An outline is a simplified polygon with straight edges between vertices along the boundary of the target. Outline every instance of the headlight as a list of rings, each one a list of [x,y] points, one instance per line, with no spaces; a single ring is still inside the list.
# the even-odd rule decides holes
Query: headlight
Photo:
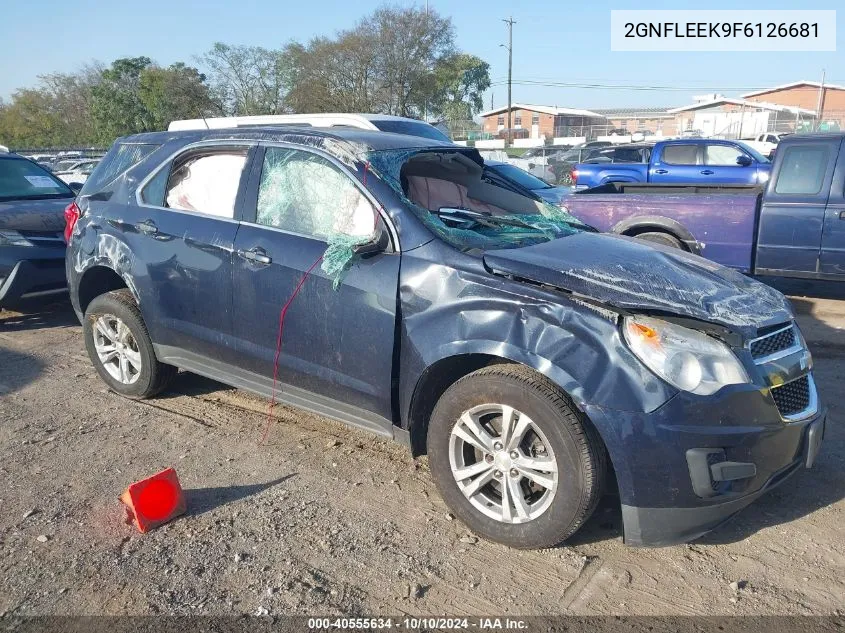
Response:
[[[623,324],[623,333],[626,342],[635,355],[652,371],[678,389],[701,395],[709,395],[726,385],[748,383],[749,379],[744,369],[728,346],[712,337],[697,331],[657,319],[642,317],[625,317]]]
[[[17,231],[4,230],[0,232],[0,246],[33,246],[35,245]]]

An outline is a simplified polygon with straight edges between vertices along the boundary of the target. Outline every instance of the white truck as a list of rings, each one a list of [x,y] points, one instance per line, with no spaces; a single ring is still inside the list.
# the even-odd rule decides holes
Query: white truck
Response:
[[[787,133],[769,132],[764,132],[750,138],[746,138],[742,139],[745,144],[750,146],[763,155],[771,159],[779,142],[787,135]]]

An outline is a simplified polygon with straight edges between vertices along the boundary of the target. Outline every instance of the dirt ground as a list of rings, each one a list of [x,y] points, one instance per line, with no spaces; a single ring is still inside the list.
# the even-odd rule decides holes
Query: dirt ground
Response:
[[[622,545],[620,512],[609,497],[586,526],[566,545],[544,551],[517,551],[479,540],[448,513],[431,480],[425,459],[414,463],[404,448],[318,417],[279,407],[264,446],[259,444],[266,420],[267,401],[183,372],[169,391],[153,401],[133,402],[108,391],[91,366],[83,347],[80,328],[66,300],[35,304],[24,313],[0,313],[0,615],[177,614],[515,615],[845,614],[845,414],[840,396],[845,379],[845,300],[792,298],[814,356],[819,392],[830,410],[825,445],[814,469],[800,473],[709,536],[693,544],[659,549],[635,549]],[[125,523],[117,497],[129,483],[171,465],[177,469],[188,499],[189,514],[144,536]]]

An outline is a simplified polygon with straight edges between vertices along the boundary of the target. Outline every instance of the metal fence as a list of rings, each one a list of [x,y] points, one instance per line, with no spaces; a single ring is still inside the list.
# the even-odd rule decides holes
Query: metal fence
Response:
[[[732,112],[682,113],[671,119],[638,121],[630,120],[621,125],[619,121],[600,124],[577,126],[555,126],[552,132],[532,139],[529,129],[513,130],[512,139],[530,139],[535,145],[552,144],[574,144],[578,142],[608,139],[621,142],[633,140],[649,140],[695,134],[712,138],[733,139],[751,138],[760,133],[772,132],[785,133],[830,132],[845,130],[845,111],[825,111],[821,119],[806,113],[797,114],[785,112],[745,110]],[[470,121],[450,123],[450,131],[454,140],[461,141],[495,140],[507,138],[507,130],[486,133],[477,122]]]

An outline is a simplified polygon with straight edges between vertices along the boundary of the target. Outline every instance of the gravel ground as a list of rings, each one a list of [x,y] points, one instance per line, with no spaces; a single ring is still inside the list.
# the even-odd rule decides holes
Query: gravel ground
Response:
[[[23,313],[0,313],[0,614],[28,615],[155,614],[538,615],[845,614],[845,471],[840,386],[845,378],[845,301],[793,298],[814,357],[820,394],[830,409],[826,441],[816,467],[799,474],[715,532],[694,544],[660,549],[634,549],[622,545],[620,514],[613,498],[606,498],[590,522],[564,546],[542,551],[517,551],[476,539],[448,513],[431,480],[425,458],[414,462],[402,447],[315,416],[278,406],[265,444],[259,444],[266,421],[267,400],[182,372],[170,390],[154,401],[131,402],[105,389],[84,352],[80,328],[66,300],[32,305]],[[143,536],[127,523],[117,498],[129,483],[171,465],[177,469],[188,499],[189,514]]]

